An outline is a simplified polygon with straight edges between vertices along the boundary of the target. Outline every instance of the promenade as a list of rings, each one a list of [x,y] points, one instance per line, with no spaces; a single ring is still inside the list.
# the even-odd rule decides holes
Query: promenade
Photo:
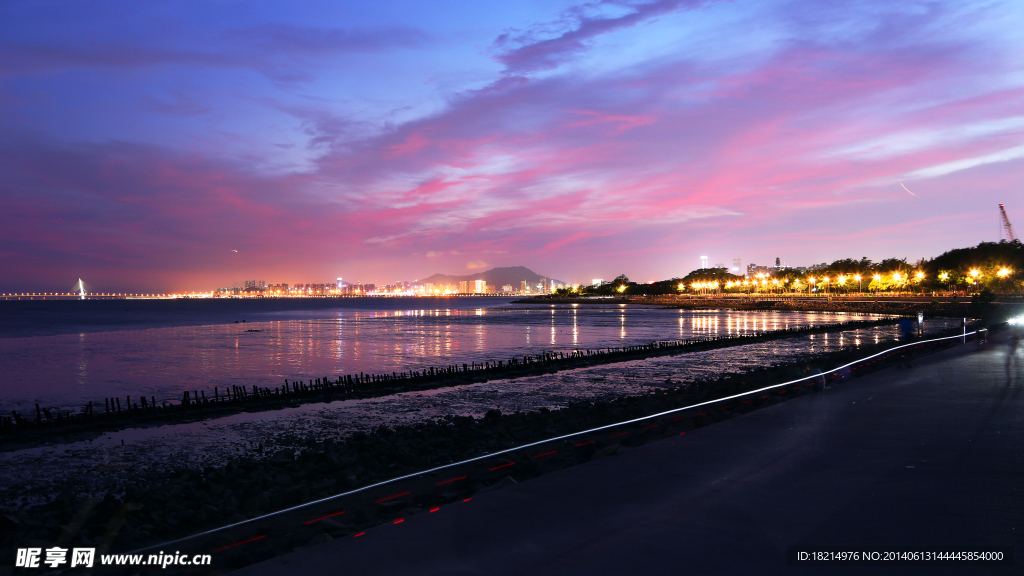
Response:
[[[411,515],[400,524],[379,526],[356,538],[348,537],[313,546],[233,572],[245,576],[297,574],[540,575],[609,574],[1020,574],[1024,557],[1024,350],[1018,350],[1016,363],[1007,363],[1008,333],[1004,332],[982,347],[972,343],[914,361],[913,368],[892,368],[679,436],[649,444],[446,506],[435,512]],[[786,550],[795,545],[842,547],[1008,545],[1015,547],[1016,566],[879,566],[841,567],[788,566]]]

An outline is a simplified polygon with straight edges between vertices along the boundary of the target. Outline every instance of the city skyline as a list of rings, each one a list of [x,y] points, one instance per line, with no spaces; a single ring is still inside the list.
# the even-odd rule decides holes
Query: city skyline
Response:
[[[718,263],[809,265],[849,257],[917,259],[1001,237],[998,204],[1005,204],[1010,220],[1024,221],[1021,185],[1024,168],[1023,6],[1019,3],[868,2],[839,7],[806,1],[716,2],[662,1],[603,3],[564,2],[489,6],[457,1],[442,11],[427,3],[333,4],[219,3],[215,5],[146,5],[10,2],[0,6],[0,193],[5,241],[0,253],[0,288],[10,292],[67,290],[78,277],[100,289],[140,292],[211,289],[256,276],[292,283],[345,276],[378,286],[437,273],[467,274],[502,266],[525,265],[575,284],[623,273],[637,281],[660,280]]]

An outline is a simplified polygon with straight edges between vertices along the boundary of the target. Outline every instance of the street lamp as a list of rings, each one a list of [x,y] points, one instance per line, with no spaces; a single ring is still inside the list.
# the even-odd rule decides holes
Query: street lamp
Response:
[[[996,275],[1000,280],[1000,288],[1002,288],[1002,282],[1005,278],[1011,274],[1011,270],[1005,267],[1003,267],[998,271]]]
[[[862,292],[862,278],[859,274],[854,276],[854,278],[859,284],[859,292],[863,293]]]
[[[877,296],[880,289],[880,282],[882,278],[882,276],[878,274],[874,274],[873,278],[876,284],[876,296]]]

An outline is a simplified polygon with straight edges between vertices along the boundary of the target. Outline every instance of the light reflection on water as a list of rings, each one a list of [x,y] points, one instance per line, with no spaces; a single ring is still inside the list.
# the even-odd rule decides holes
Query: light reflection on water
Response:
[[[504,304],[492,307],[392,310],[344,309],[250,314],[248,322],[183,326],[143,325],[138,329],[0,339],[0,369],[5,384],[0,392],[0,410],[34,411],[33,404],[79,411],[88,400],[102,405],[104,397],[155,396],[158,401],[177,401],[185,391],[244,386],[280,386],[285,379],[302,380],[345,373],[393,373],[451,364],[505,360],[511,357],[544,352],[617,347],[695,336],[728,335],[868,318],[864,315],[718,310],[688,311],[637,306],[556,305],[534,306]]]
[[[311,404],[273,411],[238,414],[205,422],[119,431],[86,442],[0,453],[0,486],[9,486],[0,495],[0,503],[33,488],[51,489],[54,493],[71,483],[90,489],[108,489],[131,474],[143,474],[180,466],[204,466],[224,463],[227,459],[252,453],[256,445],[271,452],[329,438],[341,438],[354,431],[371,429],[381,424],[408,424],[455,414],[480,416],[493,407],[505,412],[559,407],[581,400],[607,399],[626,394],[636,394],[675,382],[797,361],[811,350],[819,352],[835,351],[852,342],[855,347],[863,340],[898,342],[906,335],[898,326],[886,326],[839,333],[806,335],[734,347],[597,366],[514,380],[497,380],[479,384],[376,398]],[[940,319],[926,322],[924,335],[940,333],[960,325],[957,321]]]

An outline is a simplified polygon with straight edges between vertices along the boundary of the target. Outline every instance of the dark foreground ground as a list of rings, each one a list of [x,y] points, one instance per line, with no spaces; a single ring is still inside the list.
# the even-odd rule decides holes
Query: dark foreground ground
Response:
[[[331,574],[559,574],[1021,574],[1024,555],[1024,351],[1018,351],[1016,364],[1008,363],[1006,331],[982,348],[970,344],[917,360],[913,369],[889,369],[749,414],[493,491],[351,537],[318,544],[235,572],[240,575]],[[819,567],[786,565],[787,548],[800,545],[846,547],[1012,545],[1017,555],[1015,566],[903,566]]]

